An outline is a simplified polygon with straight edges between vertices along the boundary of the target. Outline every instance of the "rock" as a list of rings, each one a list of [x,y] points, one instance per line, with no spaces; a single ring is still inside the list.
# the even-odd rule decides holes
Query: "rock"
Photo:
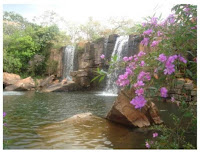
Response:
[[[192,90],[191,93],[192,96],[196,96],[197,94],[197,89],[196,88]]]
[[[55,84],[53,84],[41,90],[41,92],[63,92],[72,91],[76,91],[81,89],[81,86],[76,83],[72,81],[68,81],[65,85],[65,83],[63,84],[62,82]]]
[[[18,81],[12,85],[7,86],[5,89],[5,90],[10,91],[22,91],[33,90],[34,87],[35,89],[35,84],[34,80],[30,77],[28,77],[24,79]]]
[[[195,85],[191,82],[186,83],[184,84],[184,88],[187,90],[193,90],[194,86]]]
[[[39,86],[41,88],[50,86],[55,78],[55,77],[56,76],[52,75],[48,77],[43,80],[40,80],[38,84],[38,88]]]
[[[22,79],[21,78],[19,75],[11,73],[3,72],[3,84],[5,87],[11,85],[12,85],[18,81]]]
[[[133,105],[130,104],[130,102],[135,95],[133,89],[129,89],[131,90],[122,90],[119,94],[111,109],[106,118],[109,120],[125,125],[135,127],[141,127],[150,126],[152,122],[153,123],[157,124],[161,124],[162,122],[158,113],[158,109],[156,107],[154,103],[150,102],[143,107],[142,110],[136,109],[135,109]]]
[[[179,78],[175,80],[175,88],[180,89],[182,89],[184,85],[185,81],[185,79],[181,78]]]

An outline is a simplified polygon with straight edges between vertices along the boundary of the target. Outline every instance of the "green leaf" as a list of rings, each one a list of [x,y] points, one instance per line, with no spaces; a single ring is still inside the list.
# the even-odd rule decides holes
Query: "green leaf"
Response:
[[[188,69],[186,69],[187,74],[192,77],[193,76],[192,72]]]
[[[100,77],[102,75],[99,75],[95,77],[90,81],[92,82]]]

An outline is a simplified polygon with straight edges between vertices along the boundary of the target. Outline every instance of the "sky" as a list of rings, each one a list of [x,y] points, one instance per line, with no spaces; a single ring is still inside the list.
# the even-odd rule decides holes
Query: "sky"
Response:
[[[13,11],[20,14],[24,17],[31,21],[34,16],[41,16],[44,11],[48,10],[52,10],[64,18],[68,21],[71,21],[77,23],[83,23],[87,21],[88,17],[92,17],[95,19],[103,22],[104,21],[111,17],[124,17],[132,19],[136,22],[142,22],[144,17],[151,16],[155,13],[158,17],[162,12],[162,16],[165,18],[171,13],[171,9],[173,5],[178,4],[178,1],[172,0],[117,0],[47,0],[49,1],[43,0],[37,0],[31,1],[27,0],[25,1],[17,0],[13,1],[9,0],[4,0],[3,11]],[[15,3],[18,2],[18,4]]]

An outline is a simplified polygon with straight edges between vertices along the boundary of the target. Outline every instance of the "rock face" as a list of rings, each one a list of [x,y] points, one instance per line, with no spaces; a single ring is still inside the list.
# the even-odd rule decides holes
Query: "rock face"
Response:
[[[10,91],[21,91],[34,90],[35,86],[35,82],[34,81],[31,77],[28,77],[24,79],[18,81],[12,85],[7,86],[5,89],[5,90]]]
[[[141,110],[137,109],[135,109],[133,105],[130,104],[130,102],[135,95],[133,94],[134,90],[132,89],[128,90],[122,90],[119,94],[111,109],[106,118],[110,120],[127,126],[138,127],[142,127],[149,126],[153,123],[157,124],[161,124],[162,122],[162,121],[159,116],[158,111],[158,110],[153,102],[150,102],[145,105]]]
[[[22,79],[21,78],[19,75],[5,72],[3,74],[3,83],[4,87],[11,85],[12,85],[18,81]]]
[[[105,87],[106,85],[106,80],[105,80],[100,83],[96,81],[91,82],[91,81],[96,75],[97,74],[93,71],[96,71],[97,67],[104,70],[105,71],[107,71],[109,67],[108,63],[111,59],[111,56],[115,46],[116,41],[119,35],[113,34],[108,37],[108,39],[104,38],[101,38],[93,42],[88,42],[83,49],[79,50],[75,50],[74,61],[75,68],[71,75],[73,80],[74,81],[79,84],[84,88],[93,88],[97,89],[97,88],[101,89]],[[139,46],[141,39],[141,37],[136,35],[129,35],[128,47],[127,51],[123,52],[122,56],[128,56],[133,55],[139,52]],[[105,54],[105,59],[100,58],[101,54]]]

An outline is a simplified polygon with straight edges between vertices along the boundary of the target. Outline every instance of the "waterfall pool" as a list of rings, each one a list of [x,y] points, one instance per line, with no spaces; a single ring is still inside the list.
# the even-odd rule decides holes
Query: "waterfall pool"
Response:
[[[54,126],[54,123],[64,120],[76,114],[89,112],[99,117],[105,117],[112,106],[116,96],[106,96],[101,92],[54,92],[50,93],[28,92],[24,92],[20,95],[12,94],[3,96],[3,100],[4,110],[7,114],[7,125],[9,133],[4,133],[4,140],[8,141],[7,149],[145,149],[145,139],[152,138],[152,132],[146,131],[139,129],[132,129],[113,123],[101,118],[94,118],[86,123],[78,124],[68,123],[64,125],[59,124]],[[162,119],[168,123],[172,122],[171,121],[168,116],[171,111],[176,112],[177,108],[174,104],[159,104],[158,105]],[[44,131],[44,126],[51,128]]]

